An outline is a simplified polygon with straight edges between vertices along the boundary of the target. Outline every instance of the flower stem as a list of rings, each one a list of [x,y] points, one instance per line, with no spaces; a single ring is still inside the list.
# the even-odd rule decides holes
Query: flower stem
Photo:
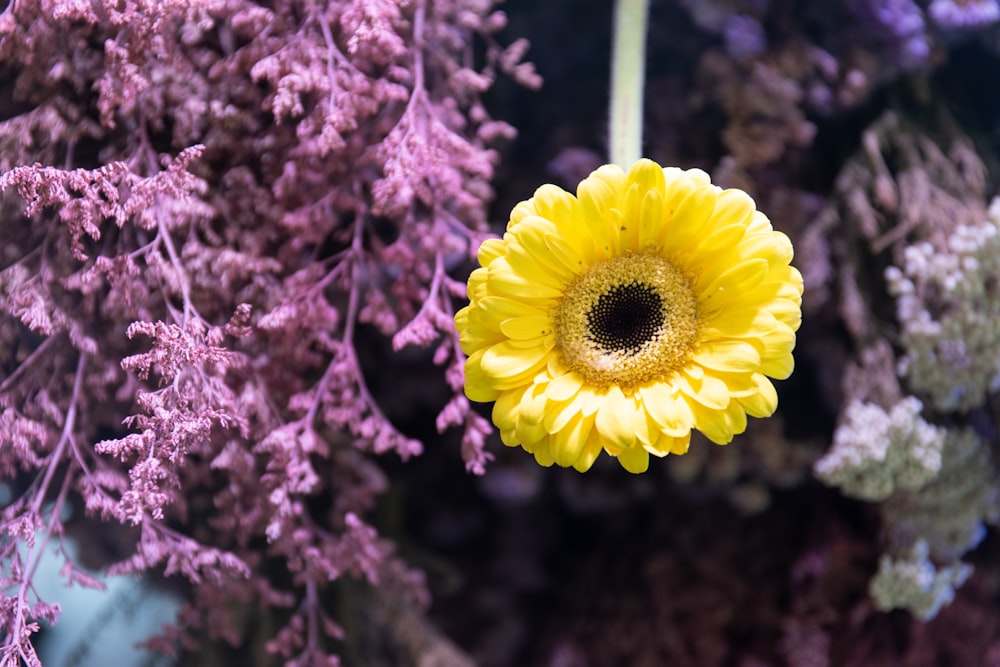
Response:
[[[642,155],[642,135],[643,95],[648,7],[648,0],[615,0],[610,103],[609,150],[611,162],[627,169]]]

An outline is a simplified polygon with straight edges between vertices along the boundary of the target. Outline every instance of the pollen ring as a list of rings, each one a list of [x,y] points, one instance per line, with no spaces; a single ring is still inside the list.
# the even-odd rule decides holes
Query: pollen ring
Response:
[[[594,265],[569,286],[556,308],[555,321],[558,347],[564,362],[594,385],[603,387],[615,382],[627,391],[647,382],[665,377],[683,365],[697,338],[697,304],[688,279],[665,258],[646,254],[624,254]]]

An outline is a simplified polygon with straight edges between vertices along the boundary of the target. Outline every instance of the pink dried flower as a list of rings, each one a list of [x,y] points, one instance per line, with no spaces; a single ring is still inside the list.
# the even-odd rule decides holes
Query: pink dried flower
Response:
[[[345,8],[340,18],[340,26],[344,33],[350,36],[347,41],[347,52],[359,61],[384,66],[406,56],[409,50],[396,28],[405,28],[401,8],[412,3],[407,0],[354,0]]]
[[[194,628],[237,644],[245,638],[232,610],[254,604],[292,618],[268,647],[294,664],[336,664],[331,642],[344,635],[318,592],[345,574],[426,602],[426,588],[363,518],[389,483],[375,456],[393,451],[404,459],[421,454],[424,445],[397,427],[366,380],[374,361],[357,343],[364,335],[383,336],[397,347],[426,345],[454,392],[460,392],[461,356],[451,322],[454,298],[463,296],[447,270],[472,253],[484,233],[496,154],[490,144],[511,136],[510,127],[489,117],[478,97],[501,71],[524,72],[521,46],[505,54],[493,35],[504,23],[489,2],[356,0],[258,5],[242,0],[138,0],[122,3],[47,0],[41,3],[12,2],[0,15],[0,56],[10,67],[15,116],[0,124],[0,187],[5,212],[0,227],[0,438],[0,481],[23,478],[29,486],[0,513],[0,557],[11,564],[0,587],[0,661],[38,662],[31,642],[40,620],[56,618],[58,605],[35,597],[31,581],[45,545],[63,538],[62,510],[73,505],[98,521],[122,523],[135,538],[134,553],[109,568],[112,573],[160,572],[188,580],[189,598],[174,627],[150,644],[169,651],[196,650]],[[463,430],[462,454],[475,473],[487,462],[483,419],[453,400],[439,424]],[[466,57],[476,38],[485,46],[485,68],[474,69]],[[64,575],[80,586],[94,584],[67,558]]]

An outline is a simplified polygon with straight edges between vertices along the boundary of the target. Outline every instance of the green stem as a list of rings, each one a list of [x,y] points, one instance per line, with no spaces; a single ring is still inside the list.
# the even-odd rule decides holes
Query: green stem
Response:
[[[612,59],[610,106],[609,149],[611,162],[628,169],[642,154],[642,128],[645,57],[648,9],[648,0],[615,0],[615,8]]]

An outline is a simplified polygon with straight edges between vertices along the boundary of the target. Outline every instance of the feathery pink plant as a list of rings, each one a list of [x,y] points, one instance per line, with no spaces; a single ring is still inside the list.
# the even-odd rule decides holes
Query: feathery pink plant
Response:
[[[59,615],[58,601],[38,599],[31,584],[43,551],[54,547],[67,558],[64,573],[73,584],[101,587],[65,555],[68,510],[123,527],[134,541],[134,554],[110,567],[111,574],[155,570],[186,577],[191,593],[174,629],[151,644],[172,651],[191,647],[196,628],[238,644],[242,639],[230,602],[283,609],[288,623],[267,645],[291,665],[338,664],[328,647],[344,633],[323,605],[322,587],[347,573],[424,598],[421,581],[362,518],[389,483],[371,454],[419,455],[425,445],[399,431],[369,390],[356,342],[363,324],[391,339],[393,348],[429,345],[454,395],[437,418],[438,429],[462,429],[461,453],[470,472],[481,473],[490,457],[483,447],[489,427],[461,395],[463,361],[451,321],[465,285],[447,273],[473,251],[484,234],[496,154],[489,146],[512,135],[512,128],[490,118],[479,98],[500,73],[531,87],[539,84],[519,40],[504,50],[494,36],[506,23],[493,0],[314,0],[257,4],[249,0],[13,1],[0,14],[0,54],[14,97],[0,113],[0,444],[0,482],[11,496],[0,512],[0,665],[38,665],[32,635]],[[481,65],[470,55],[476,40],[486,47]],[[285,575],[274,577],[273,560],[283,563]]]

